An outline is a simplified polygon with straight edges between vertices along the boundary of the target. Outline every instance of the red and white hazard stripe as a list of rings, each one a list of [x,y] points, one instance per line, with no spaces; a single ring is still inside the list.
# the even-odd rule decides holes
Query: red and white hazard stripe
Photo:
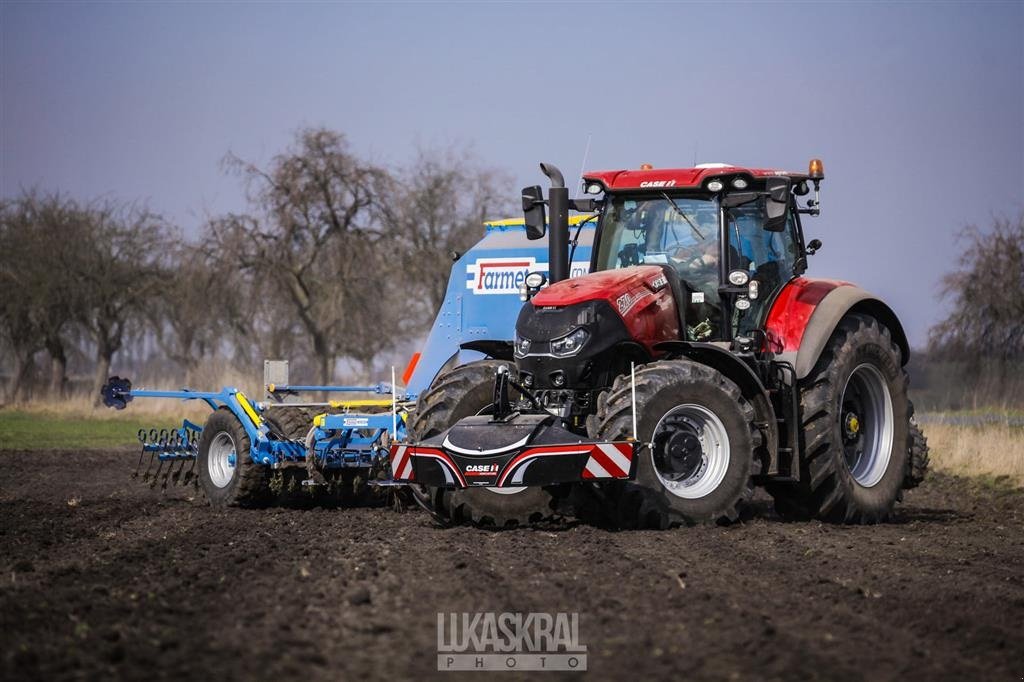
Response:
[[[590,455],[582,473],[583,479],[620,478],[628,478],[633,456],[633,446],[629,443],[597,443],[590,449]]]
[[[410,481],[414,479],[414,470],[412,462],[412,457],[409,446],[405,445],[399,445],[392,448],[391,453],[391,463],[393,475],[395,480],[408,480]]]
[[[467,487],[467,483],[462,473],[451,457],[439,449],[405,445],[393,444],[390,451],[390,456],[394,481],[410,481],[414,480],[415,471],[413,465],[413,457],[432,459],[438,461],[448,483],[452,484],[457,481],[462,488]]]

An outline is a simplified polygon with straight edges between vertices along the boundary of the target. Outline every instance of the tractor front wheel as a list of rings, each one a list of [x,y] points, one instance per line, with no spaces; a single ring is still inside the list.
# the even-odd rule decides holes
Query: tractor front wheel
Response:
[[[754,424],[754,410],[735,384],[712,367],[685,360],[656,362],[635,371],[637,438],[645,444],[639,456],[635,481],[610,485],[611,517],[620,526],[663,528],[678,524],[729,522],[737,520],[753,493],[753,477],[760,472],[762,435]],[[588,434],[596,440],[615,441],[633,437],[632,383],[628,375],[618,377],[610,390],[600,395],[597,414],[588,421]]]
[[[269,468],[254,463],[250,456],[250,440],[238,419],[228,409],[220,408],[212,413],[205,424],[200,438],[197,463],[200,484],[208,501],[215,507],[244,506],[262,506],[270,501]]]

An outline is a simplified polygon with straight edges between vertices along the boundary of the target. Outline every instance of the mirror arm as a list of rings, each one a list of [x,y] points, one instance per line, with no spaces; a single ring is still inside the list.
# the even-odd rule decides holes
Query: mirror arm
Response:
[[[593,212],[597,210],[600,204],[599,200],[595,199],[572,199],[570,202],[570,209],[580,212]]]

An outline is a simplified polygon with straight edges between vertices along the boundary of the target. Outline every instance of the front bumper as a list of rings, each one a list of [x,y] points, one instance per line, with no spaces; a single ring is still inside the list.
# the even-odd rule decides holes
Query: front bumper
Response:
[[[444,433],[420,443],[394,443],[389,452],[394,481],[444,488],[545,486],[558,484],[605,480],[627,480],[635,477],[639,444],[632,441],[599,442],[583,440],[554,424],[553,416],[523,415],[508,421],[496,422],[485,416],[464,419]]]

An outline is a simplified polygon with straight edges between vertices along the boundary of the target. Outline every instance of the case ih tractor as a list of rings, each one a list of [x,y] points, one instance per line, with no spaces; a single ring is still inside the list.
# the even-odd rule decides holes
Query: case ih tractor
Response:
[[[822,245],[817,239],[805,243],[801,219],[818,215],[822,163],[813,159],[806,174],[712,164],[683,169],[642,169],[587,173],[582,183],[588,199],[572,200],[557,167],[540,164],[551,184],[546,201],[539,185],[522,190],[528,237],[543,238],[550,213],[549,268],[524,277],[515,340],[472,341],[461,346],[489,357],[441,372],[419,397],[406,442],[392,444],[390,454],[394,479],[412,484],[444,520],[502,527],[533,522],[558,514],[599,514],[626,528],[734,521],[742,515],[756,486],[764,486],[784,516],[870,524],[887,518],[903,491],[923,479],[928,449],[915,424],[907,392],[908,343],[898,318],[886,303],[851,283],[804,277],[808,259]],[[570,210],[597,213],[589,274],[570,278]]]

